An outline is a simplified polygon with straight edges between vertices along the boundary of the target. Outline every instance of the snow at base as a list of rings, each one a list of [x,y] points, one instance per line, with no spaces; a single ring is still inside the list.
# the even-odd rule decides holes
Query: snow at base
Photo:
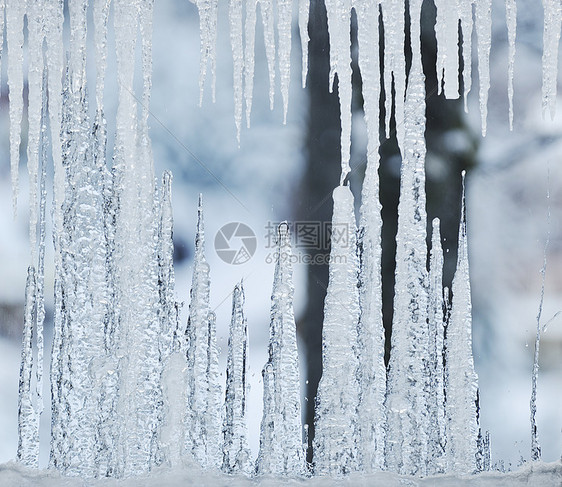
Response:
[[[186,465],[182,468],[170,469],[163,468],[155,469],[151,475],[127,479],[104,479],[87,481],[89,486],[147,487],[165,485],[170,487],[195,485],[200,486],[214,486],[229,485],[229,487],[248,486],[270,486],[282,483],[289,485],[324,486],[347,485],[351,486],[366,485],[378,485],[403,487],[432,486],[440,487],[473,486],[483,487],[552,486],[560,485],[562,481],[562,461],[550,463],[527,463],[516,471],[507,473],[489,472],[466,476],[441,475],[422,478],[415,478],[387,472],[380,472],[367,475],[353,474],[344,478],[335,479],[324,477],[303,480],[289,479],[282,481],[278,479],[263,477],[258,480],[251,480],[243,476],[229,475],[214,472],[204,471],[193,465]],[[71,487],[84,485],[84,481],[76,478],[62,477],[54,471],[28,469],[13,462],[0,464],[0,485],[7,487],[19,487],[32,486],[41,487],[58,486]]]

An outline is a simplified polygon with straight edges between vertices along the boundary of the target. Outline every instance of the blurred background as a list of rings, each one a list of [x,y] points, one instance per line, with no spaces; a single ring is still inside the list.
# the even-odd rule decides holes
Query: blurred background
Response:
[[[433,1],[425,0],[422,29],[427,99],[427,197],[428,225],[436,215],[442,221],[442,241],[445,251],[445,285],[450,286],[455,267],[462,170],[467,170],[467,210],[473,305],[473,350],[480,383],[481,427],[491,432],[493,459],[515,467],[530,454],[529,404],[535,333],[540,300],[545,241],[549,237],[542,326],[554,317],[542,335],[538,389],[538,432],[545,462],[559,459],[562,451],[562,318],[555,317],[562,307],[562,105],[554,122],[543,120],[541,112],[541,66],[543,13],[540,1],[518,0],[514,132],[509,132],[507,90],[507,36],[504,1],[494,0],[488,135],[481,138],[476,62],[468,115],[463,112],[462,100],[446,100],[436,94],[434,10]],[[150,125],[157,178],[167,168],[174,173],[173,191],[176,286],[177,299],[185,302],[181,320],[187,320],[198,193],[204,193],[207,257],[211,267],[211,303],[216,312],[222,371],[225,367],[232,290],[236,282],[244,278],[250,346],[250,397],[248,411],[251,448],[257,454],[262,404],[261,369],[267,358],[270,296],[273,277],[271,227],[282,220],[320,224],[331,219],[331,192],[339,181],[339,108],[336,91],[328,91],[329,48],[324,0],[311,0],[308,88],[301,89],[299,34],[295,24],[293,30],[291,89],[287,125],[283,125],[282,103],[277,78],[275,109],[269,110],[267,68],[260,13],[257,24],[254,98],[250,130],[243,125],[239,147],[234,122],[232,64],[226,4],[219,5],[216,103],[212,101],[209,81],[199,109],[199,22],[196,6],[184,0],[155,1],[153,48],[154,59]],[[0,121],[0,463],[14,458],[17,444],[17,395],[26,268],[29,262],[25,118],[21,148],[21,189],[17,218],[12,218],[9,167],[8,94],[5,61],[2,67]],[[328,280],[326,265],[305,265],[304,260],[322,261],[330,248],[323,237],[315,248],[295,249],[300,261],[295,267],[295,312],[298,328],[304,420],[312,427],[312,407],[321,369],[321,332],[324,298]],[[399,187],[400,160],[394,136],[387,140],[381,132],[381,201],[383,205],[383,278],[384,318],[387,337],[391,332],[395,241]],[[217,231],[228,222],[243,222],[254,231],[258,243],[256,253],[245,264],[231,265],[220,259],[212,246]],[[356,65],[357,48],[352,18],[354,73],[352,168],[351,185],[359,207],[361,186],[366,160],[366,130],[362,112],[361,79]],[[111,27],[105,100],[110,148],[118,95]],[[52,331],[52,267],[46,270],[48,309],[46,336]],[[42,464],[48,461],[48,406],[42,418]],[[96,67],[90,62],[88,79],[93,87]],[[46,260],[52,262],[52,249]]]

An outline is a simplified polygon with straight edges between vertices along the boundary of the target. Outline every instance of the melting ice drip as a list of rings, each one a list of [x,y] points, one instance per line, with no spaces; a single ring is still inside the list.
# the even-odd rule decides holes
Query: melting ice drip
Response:
[[[234,290],[224,402],[219,380],[215,317],[210,308],[209,266],[205,259],[202,203],[200,199],[188,325],[180,324],[174,286],[170,173],[165,173],[160,186],[155,182],[147,119],[151,84],[152,1],[94,0],[92,7],[95,44],[95,116],[90,118],[85,74],[88,0],[68,0],[70,32],[66,64],[63,55],[63,2],[1,0],[1,22],[5,12],[10,98],[10,152],[15,210],[17,197],[20,132],[23,113],[23,25],[27,17],[29,57],[28,155],[31,259],[25,293],[24,333],[20,381],[18,461],[37,468],[39,452],[39,420],[42,412],[45,228],[47,147],[50,139],[54,168],[53,217],[55,280],[54,337],[50,368],[52,411],[50,464],[64,474],[86,477],[124,477],[146,473],[159,465],[179,466],[188,458],[204,468],[233,472],[301,476],[310,474],[303,450],[289,227],[280,225],[271,310],[269,357],[263,370],[264,406],[258,459],[254,462],[248,450],[246,424],[248,336],[242,282]],[[314,473],[332,475],[386,469],[406,474],[467,473],[490,468],[490,440],[479,431],[477,381],[471,352],[471,308],[464,201],[459,232],[459,252],[450,305],[442,284],[443,255],[438,221],[434,221],[429,271],[426,267],[425,156],[425,93],[420,41],[421,0],[410,0],[408,17],[403,0],[326,0],[330,40],[330,88],[337,77],[342,117],[342,184],[334,190],[334,225],[346,224],[347,239],[334,239],[323,331],[323,374],[317,394]],[[252,102],[256,6],[261,5],[272,105],[277,63],[285,116],[287,112],[290,68],[292,2],[285,0],[229,0],[229,18],[234,61],[235,121],[239,138],[244,102],[249,125]],[[438,86],[447,98],[459,98],[459,20],[462,32],[464,100],[471,88],[471,32],[476,29],[482,130],[485,134],[491,35],[491,0],[459,0],[452,9],[445,0],[437,0]],[[385,370],[381,280],[381,227],[378,172],[379,98],[384,87],[388,137],[393,102],[399,147],[403,158],[397,241],[396,295],[389,369]],[[351,84],[349,25],[352,7],[357,11],[359,55],[368,138],[368,159],[357,231],[352,193],[344,183],[350,170]],[[562,13],[559,1],[544,0],[543,110],[555,114],[557,59]],[[103,98],[106,65],[108,17],[113,6],[119,94],[113,165],[108,169]],[[218,0],[196,0],[201,22],[201,91],[210,65],[214,98]],[[508,89],[511,124],[516,25],[515,0],[506,0],[509,47]],[[308,0],[297,2],[304,86],[307,68]],[[135,48],[140,33],[143,96],[134,97]],[[410,30],[412,61],[407,79],[404,55],[405,28]],[[379,20],[384,23],[384,74],[379,78]],[[533,428],[534,459],[541,451]]]

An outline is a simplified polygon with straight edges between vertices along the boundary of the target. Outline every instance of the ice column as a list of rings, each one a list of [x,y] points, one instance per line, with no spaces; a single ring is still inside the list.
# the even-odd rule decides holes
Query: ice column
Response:
[[[202,199],[201,194],[199,198],[197,228],[195,243],[195,251],[189,317],[187,326],[189,383],[188,424],[186,449],[201,466],[205,467],[209,465],[216,466],[218,458],[211,458],[208,453],[209,446],[216,451],[215,445],[211,446],[210,443],[219,441],[217,437],[207,437],[207,432],[213,427],[210,423],[214,416],[209,416],[208,405],[211,381],[215,378],[209,377],[208,372],[211,351],[209,347],[210,285],[209,275],[210,269],[204,255],[204,229]]]
[[[476,469],[479,427],[477,417],[477,376],[474,369],[472,350],[472,324],[471,303],[465,211],[463,185],[463,199],[459,230],[457,267],[452,286],[453,296],[445,344],[445,365],[446,415],[447,441],[446,448],[447,471],[457,473],[473,473]]]
[[[425,389],[427,382],[426,362],[428,354],[428,327],[427,323],[428,281],[426,265],[425,156],[426,150],[424,137],[425,125],[425,95],[424,76],[422,71],[420,41],[420,18],[421,0],[410,1],[412,51],[413,55],[406,96],[406,109],[404,149],[401,174],[401,186],[398,215],[394,309],[386,403],[387,413],[387,434],[386,451],[387,465],[390,470],[405,474],[424,474],[427,457],[427,437],[428,421]]]
[[[24,327],[19,384],[18,417],[18,437],[17,460],[27,466],[38,468],[39,452],[39,416],[36,412],[32,384],[33,354],[33,318],[35,307],[36,277],[35,268],[31,265],[28,269],[25,293],[24,322]]]
[[[382,224],[378,173],[379,165],[379,108],[380,86],[378,29],[379,25],[379,9],[377,3],[366,0],[358,0],[355,5],[358,22],[358,57],[363,83],[363,92],[365,119],[368,133],[367,166],[363,183],[358,244],[360,260],[360,293],[361,313],[358,331],[359,339],[359,371],[360,401],[358,410],[359,446],[362,468],[367,472],[382,469],[384,465],[385,422],[384,399],[386,391],[386,370],[384,360],[384,332],[382,314],[381,238]]]
[[[357,427],[357,410],[359,399],[357,344],[357,331],[360,310],[359,305],[358,276],[359,266],[356,248],[356,231],[353,196],[348,186],[339,186],[333,192],[334,208],[333,212],[329,280],[324,308],[324,319],[322,336],[323,344],[323,373],[319,384],[316,402],[315,421],[314,456],[315,473],[322,475],[342,475],[359,469]]]
[[[428,409],[428,416],[432,418],[428,433],[428,473],[432,474],[444,472],[445,422],[444,399],[444,365],[443,361],[444,345],[444,310],[443,287],[443,253],[441,242],[439,219],[435,218],[432,225],[432,246],[430,256],[429,287],[429,312],[428,316],[429,332],[428,346],[429,344],[428,366],[429,382],[427,387]]]
[[[293,300],[294,288],[292,280],[292,253],[287,223],[283,222],[278,228],[277,258],[272,295],[269,352],[269,358],[262,373],[264,380],[264,413],[262,424],[260,451],[257,464],[257,473],[291,476],[303,475],[306,471],[302,434],[299,367]]]
[[[248,341],[247,322],[243,312],[244,294],[242,282],[234,287],[232,316],[228,346],[227,373],[225,403],[225,415],[223,425],[224,440],[222,469],[227,473],[239,472],[249,474],[252,469],[249,449],[247,442],[246,404],[247,398]]]

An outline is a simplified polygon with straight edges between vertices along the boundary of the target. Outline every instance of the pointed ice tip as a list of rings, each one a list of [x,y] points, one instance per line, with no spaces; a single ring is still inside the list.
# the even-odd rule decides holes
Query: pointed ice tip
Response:
[[[201,213],[202,213],[203,209],[203,197],[202,193],[199,193],[198,198],[198,212]]]
[[[286,220],[282,222],[281,222],[278,227],[278,234],[281,239],[285,238],[288,236],[289,232],[289,225],[287,221]]]

